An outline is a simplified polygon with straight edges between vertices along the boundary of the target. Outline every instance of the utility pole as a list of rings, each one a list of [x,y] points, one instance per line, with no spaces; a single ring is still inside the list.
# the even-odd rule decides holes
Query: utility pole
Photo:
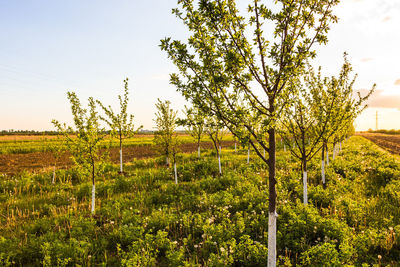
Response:
[[[376,111],[376,130],[378,130],[378,111]]]

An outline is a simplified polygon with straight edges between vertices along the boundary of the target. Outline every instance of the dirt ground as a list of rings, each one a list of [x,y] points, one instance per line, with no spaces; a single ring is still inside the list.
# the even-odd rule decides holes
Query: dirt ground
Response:
[[[10,175],[16,174],[22,171],[45,171],[54,167],[54,155],[50,152],[33,152],[35,153],[17,154],[0,154],[0,173]],[[124,162],[128,162],[137,159],[153,157],[157,155],[157,152],[154,146],[146,145],[141,146],[131,146],[123,149]],[[65,152],[59,160],[57,164],[60,168],[65,168],[72,165],[69,154]],[[197,145],[193,143],[187,143],[180,146],[180,150],[185,153],[193,152],[197,150]],[[119,148],[111,148],[110,152],[111,161],[115,163],[119,163]],[[213,147],[211,142],[202,142],[201,147],[203,149],[211,149]],[[234,145],[234,141],[223,141],[222,148],[232,146]]]
[[[400,135],[389,135],[377,133],[357,133],[357,135],[362,136],[370,140],[382,148],[394,154],[396,154],[400,155]]]

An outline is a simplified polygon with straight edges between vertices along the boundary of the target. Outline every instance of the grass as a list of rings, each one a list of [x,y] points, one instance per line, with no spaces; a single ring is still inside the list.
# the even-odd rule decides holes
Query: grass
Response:
[[[126,176],[118,175],[118,166],[109,164],[96,183],[96,216],[91,216],[89,210],[91,185],[88,180],[74,169],[57,171],[57,181],[55,185],[51,184],[51,173],[33,174],[25,172],[13,177],[5,177],[0,182],[0,261],[3,265],[34,266],[91,266],[95,265],[128,266],[223,266],[265,266],[267,253],[268,199],[267,171],[265,164],[252,154],[250,164],[246,164],[248,150],[225,149],[222,155],[223,176],[218,176],[218,165],[213,150],[205,151],[199,160],[195,154],[181,154],[178,159],[178,185],[174,184],[172,169],[166,169],[161,158],[138,160],[125,165]],[[290,153],[279,150],[277,154],[278,204],[278,253],[280,266],[325,266],[390,264],[398,267],[400,224],[400,172],[399,160],[361,137],[353,137],[344,144],[342,153],[326,168],[327,188],[323,189],[320,183],[320,166],[318,157],[309,164],[309,204],[306,208],[301,202],[302,198],[301,170],[298,162],[291,157]]]
[[[0,136],[0,154],[15,154],[22,153],[43,152],[47,152],[51,151],[56,146],[61,143],[55,136],[47,136],[43,137],[33,136]],[[139,135],[138,137],[128,138],[123,141],[124,146],[147,146],[153,144],[153,135]],[[179,140],[183,143],[193,143],[193,138],[188,135],[181,135]],[[111,145],[113,147],[119,147],[119,142],[117,139],[113,139]],[[233,140],[233,136],[229,135],[222,140]],[[211,142],[211,138],[206,137],[202,140],[206,142]],[[110,141],[110,139],[103,141],[105,147]]]

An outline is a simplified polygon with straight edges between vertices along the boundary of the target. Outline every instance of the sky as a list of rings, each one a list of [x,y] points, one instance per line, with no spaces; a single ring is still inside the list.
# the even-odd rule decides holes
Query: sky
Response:
[[[170,36],[174,39],[184,40],[189,35],[181,22],[171,13],[171,9],[177,6],[177,0],[114,0],[72,0],[64,1],[42,0],[0,0],[0,98],[0,130],[53,130],[52,119],[71,124],[72,118],[66,92],[75,91],[85,106],[87,98],[91,96],[118,110],[117,94],[123,94],[123,79],[129,77],[130,99],[128,112],[135,115],[135,123],[149,130],[154,129],[155,105],[157,99],[170,100],[174,109],[182,110],[185,103],[184,99],[169,82],[169,74],[177,70],[159,47],[160,39]],[[329,43],[325,46],[317,47],[318,56],[312,64],[323,66],[324,75],[337,75],[343,61],[343,52],[347,51],[354,70],[358,75],[355,89],[366,90],[377,84],[376,92],[369,101],[369,106],[356,121],[357,130],[375,129],[375,117],[378,110],[380,129],[400,129],[400,51],[400,0],[343,0],[334,10],[340,21],[333,25],[328,35]],[[239,0],[240,5],[245,5],[247,1]]]

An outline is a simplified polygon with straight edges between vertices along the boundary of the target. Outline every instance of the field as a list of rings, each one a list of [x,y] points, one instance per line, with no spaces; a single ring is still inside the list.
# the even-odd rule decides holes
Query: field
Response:
[[[51,146],[60,142],[55,136],[0,136],[0,173],[10,175],[16,174],[24,170],[35,171],[47,171],[53,168],[55,161],[54,155],[51,151]],[[157,152],[152,145],[153,135],[138,135],[133,138],[124,140],[124,161],[129,161],[156,156]],[[192,141],[191,137],[187,135],[181,135],[180,139],[182,143],[179,150],[186,153],[196,151],[197,147]],[[119,144],[114,141],[110,150],[110,161],[114,163],[119,163]],[[72,162],[68,153],[64,153],[57,162],[57,168],[65,168],[71,166]],[[233,140],[231,136],[225,136],[222,146],[233,146]],[[212,143],[206,137],[201,146],[207,149],[212,149]]]
[[[51,172],[21,172],[15,175],[4,175],[0,181],[0,264],[7,266],[212,266],[266,266],[267,255],[268,199],[267,171],[265,165],[252,152],[250,164],[246,164],[247,150],[242,149],[235,153],[231,145],[222,150],[222,176],[218,175],[218,164],[213,150],[204,151],[201,159],[197,159],[197,153],[180,153],[178,159],[178,186],[174,183],[172,171],[163,165],[164,159],[152,155],[148,158],[136,159],[126,164],[125,175],[118,174],[118,165],[109,163],[96,184],[97,203],[96,214],[91,217],[89,209],[91,183],[73,168],[57,170],[56,183],[51,185]],[[278,204],[278,254],[280,266],[365,266],[380,265],[399,266],[400,244],[400,169],[399,158],[390,154],[362,137],[354,136],[344,143],[342,152],[326,169],[327,187],[323,188],[320,181],[320,159],[312,160],[309,167],[309,206],[302,205],[302,189],[300,164],[280,146],[277,154]]]
[[[375,143],[379,146],[391,152],[392,153],[400,155],[400,135],[393,135],[378,133],[360,133],[359,135],[364,137],[370,140]]]

